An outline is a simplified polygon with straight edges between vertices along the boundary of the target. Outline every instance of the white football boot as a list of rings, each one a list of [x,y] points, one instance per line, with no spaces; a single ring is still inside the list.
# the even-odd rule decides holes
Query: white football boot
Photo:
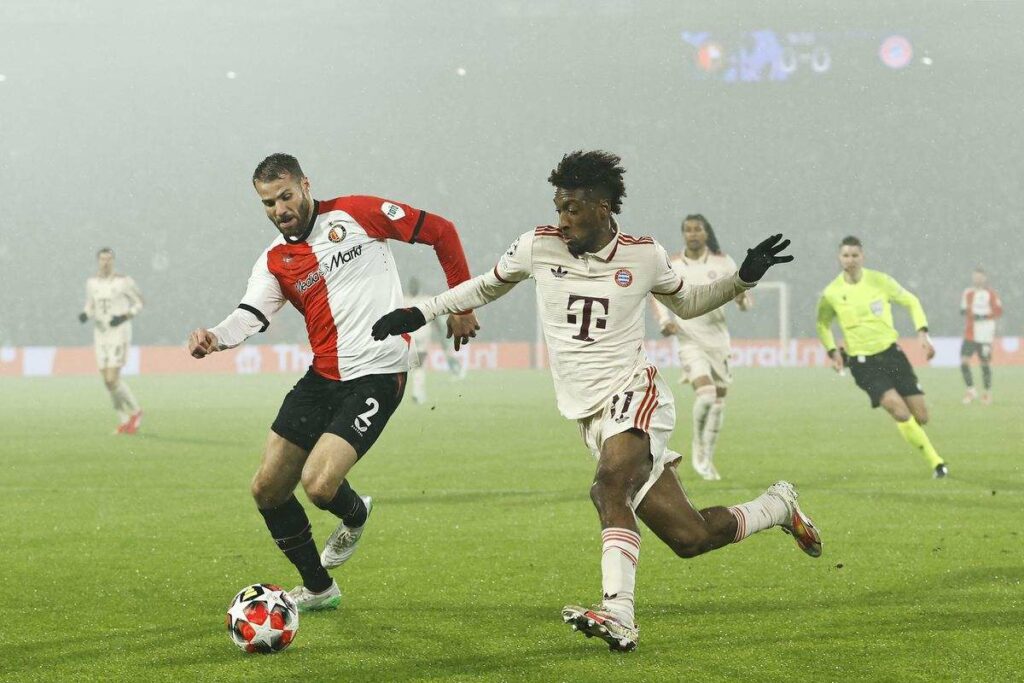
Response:
[[[804,514],[797,503],[798,494],[795,488],[791,483],[784,481],[779,481],[768,488],[766,493],[776,496],[784,501],[790,513],[790,521],[781,525],[782,530],[793,537],[800,549],[810,556],[815,558],[820,557],[822,550],[822,543],[817,529],[809,517]]]
[[[600,604],[590,609],[570,604],[562,609],[562,618],[565,623],[571,625],[573,630],[583,633],[587,638],[598,637],[608,643],[610,651],[632,651],[637,648],[639,633],[639,628],[634,623],[625,621],[611,612],[604,610]]]
[[[303,585],[297,586],[287,593],[294,600],[300,612],[307,612],[331,609],[335,609],[340,605],[341,593],[336,581],[332,581],[331,586],[323,592],[317,593],[311,591]]]
[[[354,553],[360,538],[365,528],[366,522],[361,527],[349,528],[342,520],[326,541],[324,548],[321,554],[321,563],[325,569],[333,569],[345,563]],[[372,509],[372,496],[361,496],[367,510],[367,523]]]

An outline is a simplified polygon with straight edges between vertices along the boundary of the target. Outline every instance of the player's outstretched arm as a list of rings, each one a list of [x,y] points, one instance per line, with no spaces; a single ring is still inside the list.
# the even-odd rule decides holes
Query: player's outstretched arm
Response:
[[[379,341],[391,336],[411,332],[442,315],[459,313],[468,310],[478,308],[499,298],[512,289],[516,283],[502,281],[493,271],[472,279],[434,297],[416,307],[397,309],[387,314],[374,323],[371,331],[373,338]],[[468,343],[468,338],[457,339],[456,350],[460,347],[460,343]]]
[[[191,331],[188,341],[188,346],[190,354],[195,358],[200,359],[210,354],[220,350],[220,345],[217,337],[214,333],[206,329],[201,328]]]

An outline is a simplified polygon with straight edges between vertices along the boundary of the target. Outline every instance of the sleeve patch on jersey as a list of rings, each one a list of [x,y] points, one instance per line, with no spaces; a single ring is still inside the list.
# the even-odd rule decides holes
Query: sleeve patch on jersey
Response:
[[[381,211],[389,220],[394,221],[400,220],[406,215],[404,210],[399,206],[393,203],[384,201],[381,207]]]
[[[514,256],[518,248],[520,238],[517,237],[513,242],[505,254],[510,257]]]

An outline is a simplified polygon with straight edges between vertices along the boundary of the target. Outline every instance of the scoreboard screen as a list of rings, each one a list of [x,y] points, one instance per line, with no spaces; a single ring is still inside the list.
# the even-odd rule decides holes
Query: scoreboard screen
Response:
[[[901,71],[920,65],[928,66],[932,62],[926,53],[918,54],[910,34],[906,32],[872,31],[825,32],[819,31],[785,31],[765,28],[740,32],[682,31],[680,35],[684,59],[689,73],[693,78],[731,83],[775,83],[800,80],[825,79],[836,73],[892,72]]]

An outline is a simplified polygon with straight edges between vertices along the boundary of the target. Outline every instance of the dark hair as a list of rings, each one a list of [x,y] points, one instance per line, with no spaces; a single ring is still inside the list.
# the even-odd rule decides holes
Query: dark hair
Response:
[[[986,270],[980,266],[976,266],[973,271],[973,272],[987,276],[988,274]]]
[[[862,249],[864,248],[860,239],[856,237],[851,235],[843,238],[840,244],[840,249],[844,246],[855,246]]]
[[[252,178],[253,182],[271,182],[287,175],[291,175],[294,179],[300,179],[305,177],[297,159],[291,155],[283,153],[275,153],[267,157],[256,167]]]
[[[721,255],[722,253],[717,237],[709,221],[701,214],[690,214],[685,217],[683,222],[694,220],[701,222],[707,236],[707,247],[712,254]]]
[[[104,253],[108,253],[112,256],[114,256],[114,252],[112,248],[108,247],[103,247],[98,250],[96,254],[97,258]]]
[[[599,150],[586,152],[576,151],[564,155],[561,161],[549,176],[548,181],[557,188],[572,190],[581,189],[590,190],[600,197],[609,201],[612,213],[618,214],[621,210],[622,199],[626,194],[622,176],[625,172],[619,156]]]

